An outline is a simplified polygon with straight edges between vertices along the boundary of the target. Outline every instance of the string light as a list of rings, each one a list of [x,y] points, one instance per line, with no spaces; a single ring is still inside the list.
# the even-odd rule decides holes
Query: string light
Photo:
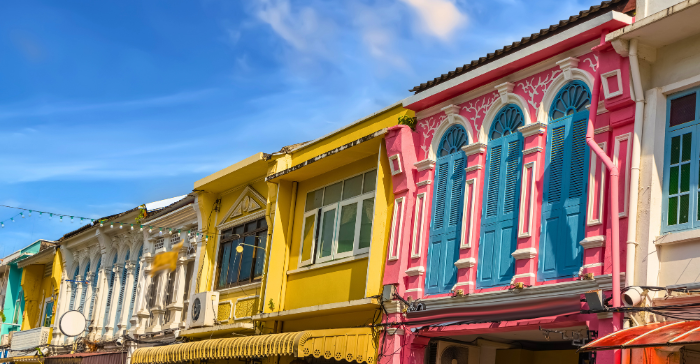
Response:
[[[24,218],[25,218],[24,214],[22,213],[20,213],[21,217]]]

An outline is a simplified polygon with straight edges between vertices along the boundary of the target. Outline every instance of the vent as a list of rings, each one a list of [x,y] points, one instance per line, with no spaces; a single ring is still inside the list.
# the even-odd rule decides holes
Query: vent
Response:
[[[44,267],[44,277],[50,277],[52,273],[52,264],[45,264]]]

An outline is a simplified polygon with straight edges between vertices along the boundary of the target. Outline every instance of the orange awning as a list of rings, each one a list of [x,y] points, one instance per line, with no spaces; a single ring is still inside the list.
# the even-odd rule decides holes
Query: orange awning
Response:
[[[679,346],[700,343],[700,321],[680,321],[672,322],[654,323],[642,326],[638,326],[618,331],[595,340],[581,348],[580,351],[591,351],[636,348],[670,346]]]

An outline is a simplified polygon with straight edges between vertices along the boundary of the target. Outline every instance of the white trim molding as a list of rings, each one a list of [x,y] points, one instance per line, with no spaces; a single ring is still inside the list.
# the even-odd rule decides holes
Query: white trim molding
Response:
[[[537,254],[537,249],[532,247],[528,248],[518,249],[512,253],[511,254],[515,260],[522,260],[534,258]]]
[[[404,205],[405,197],[400,197],[395,199],[394,206],[394,210],[391,228],[391,232],[389,244],[389,260],[398,260],[399,258],[401,239],[402,235],[403,217]],[[398,234],[397,231],[397,226],[398,228]]]
[[[588,72],[579,68],[570,68],[570,78],[568,79],[563,72],[556,76],[545,92],[542,99],[537,117],[539,122],[547,124],[549,120],[549,111],[553,102],[561,88],[570,82],[570,81],[577,80],[584,82],[587,86],[589,90],[593,90],[593,85],[594,77]]]
[[[617,70],[610,71],[600,75],[605,97],[605,99],[609,99],[623,94],[622,79],[620,69],[615,69]],[[614,92],[610,92],[609,88],[608,79],[612,77],[616,77],[617,81],[618,90]]]
[[[522,150],[522,154],[524,155],[528,155],[534,153],[538,153],[543,151],[543,148],[539,146],[535,146],[537,147],[534,147]]]
[[[405,272],[406,275],[411,277],[413,276],[417,276],[424,275],[425,273],[425,267],[421,266],[418,266],[407,269]]]
[[[538,121],[533,123],[522,126],[518,128],[524,138],[535,135],[540,135],[546,133],[546,128],[547,124]]]
[[[388,157],[390,170],[393,177],[393,175],[395,175],[399,174],[403,172],[401,164],[401,159],[399,154],[395,154]],[[396,169],[394,166],[394,161],[396,161]]]
[[[507,83],[496,86],[496,87],[500,95],[500,97],[493,102],[486,112],[477,135],[479,143],[488,143],[488,134],[494,119],[498,114],[502,108],[510,104],[518,106],[523,114],[523,122],[525,126],[533,123],[529,113],[529,106],[526,100],[521,96],[511,92],[513,84]]]
[[[579,244],[585,249],[597,248],[606,246],[605,245],[605,236],[599,235],[601,236],[593,236],[584,238]]]
[[[411,288],[413,289],[409,289],[405,290],[405,293],[410,293],[415,292],[419,293],[423,291],[422,288]]]
[[[433,134],[433,138],[429,147],[427,159],[435,161],[437,158],[437,151],[443,135],[448,129],[454,125],[461,125],[467,133],[469,143],[475,142],[474,131],[470,122],[465,118],[459,114],[460,107],[452,104],[442,108],[441,111],[444,111],[447,117],[445,121],[440,124]]]
[[[411,249],[411,258],[419,258],[422,252],[425,218],[425,209],[427,198],[427,193],[425,192],[417,194],[416,199],[415,216],[413,230],[414,230]]]
[[[580,61],[578,58],[572,57],[568,57],[564,59],[556,62],[563,74],[565,80],[569,81],[573,79],[572,69],[576,69]]]
[[[591,151],[588,188],[587,217],[587,226],[593,226],[602,224],[605,195],[605,186],[606,168],[602,160],[599,164],[597,156],[592,149]],[[598,166],[600,166],[600,181],[598,195],[598,202],[597,207],[594,203],[596,192],[595,188],[596,174],[598,170]],[[597,144],[605,154],[607,152],[607,142],[602,142]],[[597,208],[597,218],[593,216],[595,211]]]
[[[255,296],[251,296],[241,297],[236,300],[236,303],[231,311],[231,316],[234,321],[237,320],[251,319],[253,315],[237,318],[236,317],[235,313],[236,307],[239,301],[251,300],[255,300],[257,297],[259,300],[260,296],[258,295],[253,295]],[[254,313],[255,309],[250,312]]]
[[[234,225],[237,225],[239,220],[234,220],[227,222],[228,218],[240,216],[243,211],[250,212],[260,209],[263,209],[263,216],[264,214],[264,208],[267,203],[267,199],[248,184],[243,190],[224,216],[219,222],[217,229],[225,229]],[[240,217],[241,221],[251,215]],[[234,224],[230,224],[233,222],[237,222]]]
[[[431,170],[434,169],[435,164],[435,160],[427,159],[420,161],[414,163],[414,165],[417,169],[417,171]]]
[[[511,285],[514,284],[516,279],[525,278],[534,278],[536,277],[534,273],[524,273],[522,274],[518,274],[513,276],[511,280]]]
[[[621,145],[623,141],[627,141],[625,157],[624,170],[621,170],[624,176],[624,183],[621,185],[623,189],[622,193],[624,198],[619,214],[619,217],[627,217],[628,213],[629,193],[629,176],[632,140],[632,132],[627,132],[629,133],[622,134],[615,137],[615,141],[613,153],[613,164],[619,168],[620,166],[619,161]]]
[[[477,164],[477,165],[470,166],[466,168],[465,169],[465,173],[467,173],[480,170],[483,168],[482,165]]]
[[[610,126],[608,125],[606,125],[599,128],[593,130],[595,135],[610,131]]]
[[[432,184],[432,181],[430,180],[423,180],[425,181],[421,181],[415,184],[417,185],[415,186],[419,187],[426,186]]]
[[[470,156],[476,154],[481,154],[485,153],[487,148],[487,144],[479,142],[475,142],[473,143],[472,143],[462,147],[462,150],[465,152],[466,156]]]
[[[534,218],[535,195],[537,174],[536,165],[536,161],[531,161],[533,162],[526,163],[523,167],[520,202],[518,238],[526,238],[532,236],[532,226]],[[527,202],[528,192],[529,194],[529,205]]]
[[[454,264],[458,269],[470,268],[476,265],[476,259],[472,257],[468,257],[470,258],[465,258],[457,260]]]
[[[454,291],[459,287],[467,286],[465,287],[473,286],[475,285],[473,281],[468,281],[464,282],[459,282],[454,285],[452,290]]]
[[[472,236],[474,232],[475,207],[476,203],[476,191],[477,189],[476,178],[473,178],[466,181],[465,186],[465,196],[464,203],[463,211],[468,212],[469,216],[462,219],[461,238],[460,249],[464,249],[471,248],[472,244]]]

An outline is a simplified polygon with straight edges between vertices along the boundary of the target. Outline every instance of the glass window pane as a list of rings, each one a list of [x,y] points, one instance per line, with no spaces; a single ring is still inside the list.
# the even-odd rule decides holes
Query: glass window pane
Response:
[[[675,164],[679,163],[680,159],[680,136],[673,136],[671,142],[671,164]]]
[[[254,274],[254,278],[260,277],[263,273],[265,257],[266,251],[265,252],[266,246],[267,232],[265,231],[258,234],[258,247],[263,249],[256,249],[255,265]]]
[[[244,226],[240,225],[242,226],[235,227],[233,230],[233,233],[238,235],[242,235],[244,232]]]
[[[363,193],[366,193],[375,190],[376,186],[377,170],[373,170],[364,174]]]
[[[670,197],[668,203],[668,224],[669,226],[676,225],[678,222],[678,215],[677,211],[678,205],[678,197]]]
[[[315,224],[316,214],[305,217],[305,221],[302,245],[302,261],[306,261],[310,259],[312,255],[312,246],[315,229]]]
[[[683,135],[682,145],[682,157],[681,161],[689,161],[691,158],[692,135],[692,134],[693,133],[688,133]]]
[[[332,209],[327,211],[323,213],[323,217],[319,242],[320,246],[320,256],[325,257],[330,256],[332,252],[332,243],[334,230],[335,216],[336,210]]]
[[[318,190],[307,193],[305,209],[305,212],[307,212],[320,207],[322,206],[323,189],[319,189],[321,190]]]
[[[669,185],[669,193],[670,195],[674,195],[678,193],[679,170],[679,169],[678,165],[670,168]]]
[[[228,276],[227,281],[228,284],[235,283],[239,281],[238,274],[239,276],[239,268],[241,260],[241,254],[237,253],[235,249],[241,241],[241,239],[236,239],[231,244],[231,256],[229,264]]]
[[[692,94],[681,97],[671,101],[670,119],[669,123],[671,127],[695,120],[696,98],[696,93],[692,93]]]
[[[239,281],[245,281],[250,279],[252,271],[253,263],[253,254],[256,249],[254,246],[256,238],[255,236],[246,236],[243,243],[245,243],[243,253],[241,253],[241,265],[239,277]]]
[[[247,223],[245,226],[245,232],[248,232],[253,231],[257,229],[257,221],[252,221],[254,222]]]
[[[680,191],[683,192],[688,192],[690,187],[690,163],[686,163],[686,164],[681,165],[681,172]],[[678,167],[673,167],[676,168]]]
[[[679,224],[686,223],[688,222],[689,214],[689,196],[690,195],[686,194],[680,196],[679,211]]]
[[[267,226],[267,222],[265,218],[263,218],[259,220],[259,228],[266,228]]]
[[[220,273],[219,282],[218,286],[221,287],[225,286],[228,270],[230,256],[231,248],[231,243],[227,243],[222,246],[223,251],[222,256],[220,263]]]
[[[361,221],[359,244],[360,249],[369,247],[371,242],[371,237],[373,218],[374,198],[363,200],[362,206]]]
[[[338,253],[348,252],[353,250],[355,236],[354,236],[357,218],[357,203],[351,203],[353,204],[346,205],[341,208],[341,212],[339,225],[338,246]]]
[[[339,202],[340,200],[342,188],[342,182],[338,182],[325,188],[323,203],[324,206],[335,203]]]
[[[357,196],[361,194],[363,175],[359,175],[351,178],[344,181],[343,196],[343,200],[351,198]]]

